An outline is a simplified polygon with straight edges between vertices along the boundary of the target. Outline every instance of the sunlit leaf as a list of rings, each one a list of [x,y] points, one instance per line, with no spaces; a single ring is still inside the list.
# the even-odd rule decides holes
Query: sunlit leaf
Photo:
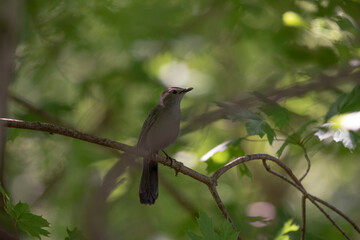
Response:
[[[333,128],[332,129],[331,124],[325,124],[314,134],[322,141],[326,139],[330,138],[336,142],[342,142],[344,146],[350,150],[351,150],[355,149],[356,145],[356,143],[349,131],[343,128]]]
[[[306,26],[306,23],[300,15],[294,12],[290,11],[283,13],[282,19],[284,24],[284,25],[292,27],[302,27]]]
[[[330,107],[330,108],[325,117],[325,121],[327,122],[332,116],[343,113],[353,112],[360,111],[360,85],[357,85],[351,92],[347,94],[343,94],[337,98],[337,99]]]
[[[330,138],[336,142],[342,142],[343,145],[350,150],[355,150],[357,143],[357,135],[354,131],[360,130],[360,111],[356,112],[348,113],[332,116],[328,122],[321,126],[315,134],[322,141]]]
[[[237,157],[245,155],[245,154],[243,150],[240,145],[240,143],[242,139],[240,138],[241,139],[231,140],[227,141],[220,144],[201,157],[201,161],[205,161],[207,165],[207,169],[205,169],[209,172],[212,172],[223,166],[230,161]]]
[[[284,223],[284,225],[280,231],[275,239],[276,240],[290,240],[290,237],[287,235],[291,232],[297,231],[299,230],[299,226],[295,224],[294,224],[292,219],[291,219]]]

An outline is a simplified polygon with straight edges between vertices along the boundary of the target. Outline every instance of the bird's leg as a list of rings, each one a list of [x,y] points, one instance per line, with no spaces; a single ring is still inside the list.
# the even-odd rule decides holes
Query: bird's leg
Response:
[[[163,149],[162,151],[165,155],[167,159],[171,161],[171,166],[173,166],[173,161],[176,159],[174,159],[167,154]]]
[[[162,151],[166,156],[167,159],[171,161],[171,165],[169,166],[173,167],[173,162],[174,164],[175,159],[171,157],[163,150]],[[175,170],[175,177],[176,175],[177,177],[178,171],[177,169],[173,169]]]

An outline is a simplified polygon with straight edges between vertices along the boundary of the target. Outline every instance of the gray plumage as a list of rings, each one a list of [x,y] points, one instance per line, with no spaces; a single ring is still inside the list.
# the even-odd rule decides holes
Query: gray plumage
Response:
[[[180,112],[180,103],[185,93],[193,89],[191,88],[187,88],[185,89],[176,87],[172,87],[165,90],[162,94],[158,103],[155,108],[151,110],[143,125],[138,141],[137,146],[140,149],[146,150],[151,152],[150,156],[143,159],[143,167],[139,191],[140,202],[143,204],[154,204],[158,196],[158,163],[153,161],[150,158],[176,141],[179,131],[181,113]]]

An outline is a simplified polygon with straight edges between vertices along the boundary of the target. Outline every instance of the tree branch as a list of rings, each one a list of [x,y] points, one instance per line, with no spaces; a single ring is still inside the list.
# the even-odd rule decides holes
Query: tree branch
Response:
[[[304,83],[300,83],[281,89],[273,89],[269,90],[265,89],[261,91],[264,96],[275,101],[279,101],[291,97],[299,97],[304,95],[309,92],[314,91],[318,92],[325,90],[332,89],[340,83],[343,84],[349,82],[360,83],[360,72],[353,72],[354,69],[345,69],[341,71],[336,75],[332,76],[323,74],[313,77]],[[199,115],[195,117],[182,129],[181,134],[186,134],[205,126],[210,124],[218,120],[226,118],[228,111],[227,109],[220,108]],[[232,103],[241,106],[245,108],[249,107],[257,102],[255,97],[252,96],[232,101]]]
[[[304,240],[305,240],[306,236],[305,237],[306,233],[306,196],[303,195],[302,200],[302,222],[301,235],[301,239]]]
[[[220,197],[216,189],[218,179],[225,173],[232,168],[242,163],[254,160],[262,160],[264,166],[267,171],[277,176],[293,186],[303,194],[302,204],[303,228],[302,233],[305,239],[305,222],[306,224],[305,203],[307,197],[348,240],[349,237],[336,223],[317,202],[321,203],[340,215],[354,227],[356,231],[360,233],[358,226],[343,213],[335,207],[320,199],[308,193],[299,179],[295,176],[290,168],[276,157],[266,154],[255,154],[253,155],[248,155],[237,158],[216,171],[211,177],[206,176],[185,166],[180,162],[157,155],[154,160],[172,168],[179,172],[207,185],[218,207],[223,215],[232,225],[235,231],[238,231],[225,206],[222,202]],[[137,156],[146,156],[150,153],[143,152],[139,152],[136,148],[111,140],[94,136],[87,134],[46,123],[21,121],[12,119],[0,118],[0,121],[9,127],[36,130],[62,135],[78,139],[100,145],[119,150],[124,151],[125,161],[118,161],[108,173],[105,178],[102,190],[104,198],[108,195],[116,184],[116,179],[119,174],[124,171],[125,167],[131,164],[133,158]],[[276,164],[286,172],[289,178],[273,170],[267,165],[266,161],[270,161]],[[130,156],[131,160],[126,160],[126,156]],[[239,234],[238,239],[242,239]]]
[[[52,124],[40,122],[32,122],[12,119],[4,118],[0,118],[0,122],[4,123],[6,127],[24,129],[41,131],[50,133],[51,134],[56,134],[70,137],[84,141],[108,147],[114,149],[120,150],[122,151],[135,153],[135,149],[132,147],[118,142],[88,134],[84,133],[71,129],[59,126]]]

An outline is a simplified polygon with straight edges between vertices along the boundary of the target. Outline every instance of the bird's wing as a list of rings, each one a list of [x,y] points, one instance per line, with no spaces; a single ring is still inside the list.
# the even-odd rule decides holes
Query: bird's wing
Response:
[[[146,119],[142,127],[141,133],[140,133],[137,145],[139,147],[144,147],[145,141],[146,141],[146,137],[149,131],[158,118],[158,116],[160,112],[160,109],[157,105],[155,108],[151,110]]]

